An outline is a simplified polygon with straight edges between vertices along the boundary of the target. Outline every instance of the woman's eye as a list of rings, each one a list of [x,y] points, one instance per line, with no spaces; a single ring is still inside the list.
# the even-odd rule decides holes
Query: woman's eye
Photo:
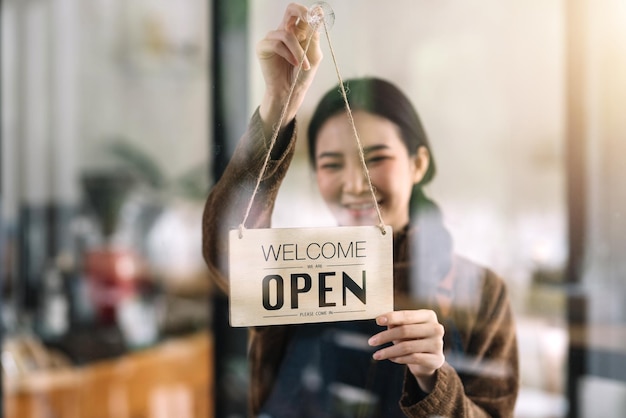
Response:
[[[328,170],[337,170],[341,168],[341,164],[336,162],[326,162],[328,163],[323,163],[319,165],[320,170],[321,169]]]
[[[367,159],[366,162],[369,166],[369,164],[374,164],[379,163],[387,159],[389,157],[385,156],[375,156]]]

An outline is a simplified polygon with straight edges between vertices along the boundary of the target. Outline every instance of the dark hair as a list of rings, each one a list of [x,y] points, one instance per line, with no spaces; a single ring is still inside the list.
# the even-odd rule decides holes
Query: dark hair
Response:
[[[450,235],[444,225],[441,212],[437,204],[423,193],[423,185],[431,181],[435,174],[435,163],[432,150],[428,138],[417,113],[409,98],[396,86],[390,82],[379,78],[368,77],[345,80],[344,86],[350,107],[353,111],[362,110],[390,120],[399,127],[402,139],[410,155],[414,155],[421,145],[430,153],[429,166],[423,178],[413,189],[409,209],[412,223],[416,224],[420,231],[415,250],[420,260],[418,276],[427,282],[435,283],[443,277],[450,268],[452,241]],[[346,110],[340,87],[337,85],[323,96],[314,112],[308,128],[308,150],[310,163],[315,167],[316,140],[320,129],[328,119]]]

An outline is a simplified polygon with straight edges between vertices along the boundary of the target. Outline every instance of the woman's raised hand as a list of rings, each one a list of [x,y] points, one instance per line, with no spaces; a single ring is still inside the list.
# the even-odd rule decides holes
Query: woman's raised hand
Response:
[[[310,26],[306,20],[308,9],[302,5],[291,2],[286,9],[282,20],[277,29],[269,32],[257,45],[256,51],[261,67],[266,87],[265,93],[260,106],[260,114],[266,126],[270,128],[277,123],[298,69],[300,62],[304,58],[304,62],[297,81],[281,127],[286,126],[295,116],[311,84],[322,57],[319,41],[319,32]],[[311,36],[309,47],[305,57],[304,52]]]
[[[376,351],[373,355],[374,359],[379,360],[387,359],[400,364],[406,364],[421,388],[427,393],[431,392],[435,384],[435,372],[444,364],[443,343],[444,328],[438,321],[435,312],[428,310],[407,310],[387,313],[376,318],[377,324],[383,326],[387,326],[387,329],[371,337],[369,343],[372,347],[390,343],[394,345]]]

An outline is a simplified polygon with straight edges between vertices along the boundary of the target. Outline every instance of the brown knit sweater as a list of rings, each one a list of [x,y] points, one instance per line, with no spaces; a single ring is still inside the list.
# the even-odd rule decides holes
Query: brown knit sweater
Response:
[[[518,390],[518,357],[514,322],[505,285],[495,274],[460,257],[452,257],[452,267],[448,276],[435,286],[420,288],[420,284],[410,283],[414,261],[410,257],[412,236],[417,233],[414,228],[394,233],[394,280],[396,309],[425,308],[435,310],[446,331],[444,342],[447,362],[437,371],[435,389],[429,394],[423,393],[410,373],[406,372],[403,393],[397,395],[401,408],[407,417],[483,417],[487,416],[512,417]],[[251,121],[220,181],[214,186],[206,202],[203,219],[203,253],[213,279],[224,291],[228,292],[228,231],[238,227],[242,221],[259,172],[268,151],[268,144],[263,134],[261,121],[257,110]],[[250,330],[250,358],[251,372],[250,409],[255,416],[271,392],[293,326],[257,327]],[[271,216],[278,190],[290,164],[294,152],[296,131],[294,122],[280,135],[254,201],[246,226],[248,228],[266,228],[271,226]]]

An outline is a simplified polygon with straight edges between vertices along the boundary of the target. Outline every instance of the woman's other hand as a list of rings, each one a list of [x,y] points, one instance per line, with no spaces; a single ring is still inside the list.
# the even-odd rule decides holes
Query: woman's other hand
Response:
[[[301,59],[305,59],[281,127],[286,126],[295,116],[313,79],[322,57],[319,41],[319,32],[315,30],[306,22],[307,8],[301,4],[292,3],[286,8],[282,21],[276,30],[271,31],[257,44],[256,53],[261,66],[266,88],[260,107],[260,114],[266,126],[266,131],[272,132],[271,127],[277,123],[297,71]],[[303,53],[311,36],[312,36],[305,58]]]
[[[383,326],[387,326],[387,329],[371,337],[368,343],[372,346],[378,346],[389,343],[394,343],[390,346],[379,350],[372,355],[375,360],[383,360],[387,359],[399,364],[406,364],[424,392],[429,393],[433,390],[435,383],[435,372],[444,364],[443,343],[444,327],[439,323],[435,312],[428,310],[407,310],[387,313],[376,318],[377,324]]]

